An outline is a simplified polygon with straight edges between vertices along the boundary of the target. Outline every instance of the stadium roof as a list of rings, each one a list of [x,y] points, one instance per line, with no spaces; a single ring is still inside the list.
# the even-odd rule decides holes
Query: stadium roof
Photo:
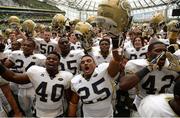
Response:
[[[48,0],[57,5],[62,5],[72,8],[82,11],[96,11],[99,4],[100,2],[101,4],[102,0]],[[136,10],[141,9],[154,7],[167,5],[172,3],[175,2],[179,1],[180,3],[180,0],[128,0],[132,8],[132,10]]]

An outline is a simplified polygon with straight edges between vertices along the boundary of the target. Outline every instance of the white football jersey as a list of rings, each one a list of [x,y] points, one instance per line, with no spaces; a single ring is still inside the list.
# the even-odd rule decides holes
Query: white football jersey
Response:
[[[104,58],[100,52],[101,51],[96,51],[96,54],[95,52],[94,56],[97,62],[97,66],[98,65],[102,63],[109,63],[112,58],[112,54],[110,50],[110,52],[106,58]]]
[[[173,55],[176,55],[180,61],[180,49],[179,49],[173,53],[175,54]]]
[[[124,52],[126,56],[129,60],[136,59],[145,59],[146,57],[147,50],[147,46],[145,46],[141,48],[137,51],[134,47],[128,48],[126,48]]]
[[[22,52],[24,51],[19,50],[17,51],[13,51],[9,57],[9,61],[10,59],[14,64],[15,62],[15,67],[14,65],[13,70],[16,70],[16,72],[22,73],[27,71],[29,67],[32,67],[30,66],[35,65],[44,66],[45,64],[44,65],[46,57],[44,55],[40,54],[35,54],[28,56],[30,57],[25,57],[24,53]],[[29,87],[31,86],[30,82],[29,84],[19,85],[19,87],[24,88]]]
[[[82,49],[81,44],[79,41],[75,43],[75,44],[70,42],[70,49],[73,50],[77,50]]]
[[[33,65],[37,65],[44,66],[45,61],[46,57],[44,55],[40,54],[35,54],[28,56],[30,57],[25,57],[24,53],[22,52],[24,51],[19,50],[17,51],[13,51],[9,57],[9,61],[10,59],[14,64],[15,62],[15,66],[20,73],[26,72],[29,67]]]
[[[44,54],[46,57],[50,52],[54,51],[57,46],[57,42],[55,41],[51,41],[51,39],[48,43],[43,39],[39,40],[36,40],[36,44],[38,48],[37,50],[39,50],[37,52],[41,54]]]
[[[83,105],[82,107],[83,111],[84,117],[112,117],[113,115],[112,99],[113,93],[113,86],[112,82],[114,78],[112,78],[109,76],[107,71],[108,63],[105,63],[101,64],[96,68],[91,77],[89,80],[87,80],[80,74],[75,76],[71,81],[71,89],[79,95]]]
[[[171,45],[170,44],[170,43],[169,39],[157,39],[162,42],[167,46]]]
[[[60,69],[63,70],[70,72],[74,75],[78,74],[79,72],[79,65],[81,57],[85,54],[84,53],[82,50],[71,50],[67,56],[66,57],[62,57],[61,55],[60,65]]]
[[[55,117],[60,115],[63,114],[63,98],[64,90],[69,88],[70,86],[70,82],[73,76],[70,72],[63,71],[59,71],[59,72],[54,78],[50,78],[50,77],[46,69],[46,68],[34,65],[28,69],[27,74],[30,79],[31,83],[32,83],[35,90],[36,96],[36,101],[35,105],[36,111],[38,117]]]
[[[9,49],[7,50],[6,50],[3,52],[6,57],[8,57],[12,52],[13,51]]]
[[[141,117],[160,117],[158,118],[163,117],[178,117],[177,113],[176,115],[175,113],[170,106],[168,102],[169,101],[174,98],[173,94],[161,94],[159,95],[150,95],[146,97],[142,100],[138,109],[138,111]]]
[[[134,47],[131,40],[127,40],[129,41],[124,42],[124,49],[129,48],[130,48]]]
[[[146,76],[138,83],[136,97],[134,102],[138,108],[141,99],[150,94],[154,94],[165,93],[168,91],[172,84],[174,80],[178,77],[178,73],[174,71],[166,69],[169,64],[170,63],[166,60],[164,67],[160,70],[155,70],[146,74]],[[126,74],[130,73],[134,73],[140,70],[146,66],[148,65],[148,61],[145,59],[135,59],[137,60],[132,60],[128,61],[125,67],[125,72]]]

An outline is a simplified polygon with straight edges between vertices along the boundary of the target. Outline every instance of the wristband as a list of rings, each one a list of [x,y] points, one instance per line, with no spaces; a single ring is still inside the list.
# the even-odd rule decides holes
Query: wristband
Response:
[[[113,49],[115,49],[119,47],[119,37],[117,36],[112,38],[112,43]]]
[[[0,75],[4,73],[6,70],[6,69],[1,63],[0,65]]]
[[[150,72],[150,70],[146,67],[145,67],[139,71],[135,73],[139,78],[141,81],[143,78],[143,76],[144,78],[146,74]]]

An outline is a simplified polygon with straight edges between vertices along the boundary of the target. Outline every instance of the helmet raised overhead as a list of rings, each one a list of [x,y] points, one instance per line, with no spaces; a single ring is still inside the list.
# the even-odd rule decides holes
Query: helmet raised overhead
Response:
[[[33,36],[36,25],[37,24],[33,23],[35,22],[29,19],[27,20],[25,20],[22,24],[22,29],[26,34],[28,37],[32,37]]]
[[[113,33],[122,32],[124,32],[128,26],[130,22],[130,13],[131,9],[130,5],[127,0],[105,0],[100,4],[99,4],[97,13],[98,15],[95,20],[98,26],[104,28],[104,29]]]
[[[92,37],[93,39],[92,25],[91,25],[87,22],[78,22],[75,27],[75,31],[74,29],[75,34],[79,36],[80,37],[77,37],[80,41],[82,45],[82,47],[86,50],[88,50],[92,48],[93,44]]]

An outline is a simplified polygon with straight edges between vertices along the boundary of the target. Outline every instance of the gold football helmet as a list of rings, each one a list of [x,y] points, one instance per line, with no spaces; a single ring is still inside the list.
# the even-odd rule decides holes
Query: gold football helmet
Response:
[[[75,27],[75,30],[74,31],[77,37],[81,43],[82,47],[86,50],[90,50],[92,48],[93,44],[93,42],[92,37],[93,39],[92,35],[93,37],[92,26],[87,22],[78,22]]]
[[[89,16],[86,21],[87,22],[92,25],[95,23],[96,22],[94,22],[96,17],[94,16]]]
[[[9,28],[7,28],[4,33],[4,37],[7,38],[9,37],[9,35],[13,30]]]
[[[156,12],[152,17],[150,21],[150,25],[154,30],[158,30],[158,28],[159,24],[160,24],[165,21],[165,18],[162,12]]]
[[[64,30],[65,20],[66,22],[65,16],[61,14],[57,14],[53,17],[52,22],[52,30],[57,31],[59,31]]]
[[[164,20],[164,16],[162,12],[156,12],[152,17],[150,22],[152,23],[156,23],[157,24],[163,21]]]
[[[20,19],[16,16],[10,16],[8,19],[8,23],[10,28],[13,29],[20,28]]]
[[[71,25],[75,25],[82,20],[79,19],[75,19],[71,21],[70,22]]]
[[[99,3],[98,9],[98,13],[97,11],[98,16],[96,17],[95,21],[98,27],[101,27],[107,31],[111,31],[110,32],[115,34],[120,32],[124,32],[129,25],[130,21],[130,8],[131,10],[130,4],[126,1],[128,0],[104,0],[100,5]]]
[[[176,24],[179,22],[177,20],[174,20],[170,21],[167,25],[167,36],[169,39],[170,40],[170,44],[175,44],[176,43],[179,32],[179,30],[180,29],[176,28]]]
[[[33,36],[36,25],[37,24],[33,23],[35,22],[29,19],[27,20],[25,20],[22,24],[22,29],[26,34],[26,36],[31,37]]]
[[[37,24],[35,28],[36,32],[44,32],[45,28],[45,25],[43,24]]]

